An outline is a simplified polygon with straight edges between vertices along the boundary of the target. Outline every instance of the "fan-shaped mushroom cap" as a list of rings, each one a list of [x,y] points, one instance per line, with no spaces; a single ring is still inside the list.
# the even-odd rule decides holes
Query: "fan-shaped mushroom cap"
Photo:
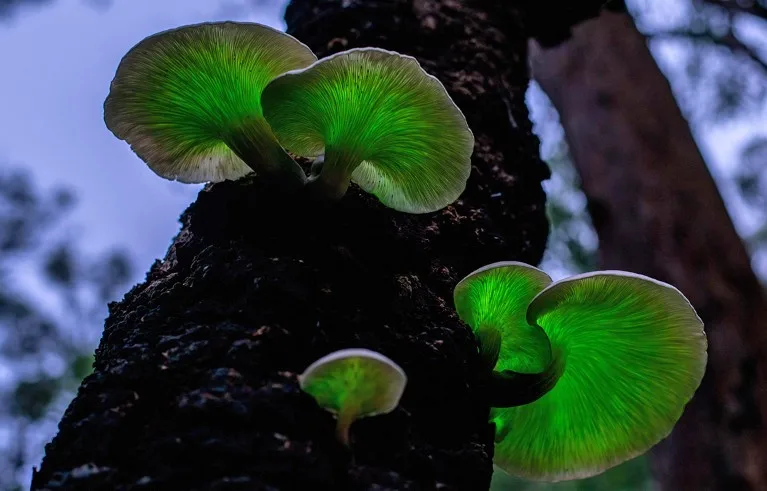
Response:
[[[305,177],[301,169],[282,149],[263,118],[260,100],[262,90],[274,77],[290,70],[307,66],[317,60],[311,50],[291,36],[266,26],[250,23],[219,22],[191,25],[155,34],[141,41],[127,53],[120,63],[104,106],[106,126],[119,138],[128,142],[136,153],[154,172],[163,177],[189,183],[235,179],[251,172],[287,174],[289,179],[303,181]]]
[[[497,363],[490,367],[500,371],[509,370],[521,373],[538,373],[544,371],[550,361],[551,353],[547,337],[540,327],[528,324],[525,316],[528,305],[536,295],[553,281],[544,271],[521,262],[506,261],[494,263],[483,267],[473,272],[459,282],[454,290],[454,304],[459,317],[472,328],[482,344],[487,331],[494,330],[499,334],[500,342]]]
[[[344,349],[325,356],[311,364],[299,377],[301,388],[315,399],[320,406],[336,415],[338,423],[338,435],[340,440],[348,445],[348,428],[354,420],[361,418],[390,412],[396,408],[403,393],[407,380],[405,372],[394,362],[382,354],[366,349]]]
[[[552,481],[588,477],[642,453],[668,435],[700,383],[705,370],[707,343],[702,323],[688,300],[674,287],[644,276],[618,271],[604,271],[575,276],[553,283],[535,297],[527,309],[527,322],[542,327],[551,342],[553,357],[563,368],[560,378],[547,394],[528,405],[492,410],[491,419],[496,425],[495,463],[509,473],[528,478]]]
[[[350,179],[390,208],[411,213],[433,212],[455,201],[464,189],[470,172],[470,161],[474,140],[463,115],[439,81],[425,72],[414,58],[378,48],[358,48],[336,54],[320,60],[307,68],[286,73],[270,82],[262,96],[265,117],[284,147],[296,154],[311,157],[326,153],[320,176],[311,177],[309,185],[327,197],[340,198],[346,192]]]

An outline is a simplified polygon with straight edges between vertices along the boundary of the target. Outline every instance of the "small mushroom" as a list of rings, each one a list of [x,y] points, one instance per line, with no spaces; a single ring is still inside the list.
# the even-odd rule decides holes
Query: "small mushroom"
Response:
[[[153,35],[141,41],[126,54],[119,65],[104,106],[106,126],[119,138],[126,141],[140,158],[159,176],[188,183],[236,179],[252,171],[278,177],[276,182],[294,187],[303,186],[306,177],[301,168],[280,146],[263,116],[260,101],[261,92],[269,81],[287,71],[308,66],[317,59],[310,49],[291,36],[266,26],[252,23],[218,22],[185,26]]]
[[[263,90],[262,101],[265,116],[282,145],[291,152],[306,157],[315,157],[324,153],[324,161],[310,177],[307,186],[316,195],[330,199],[339,199],[345,194],[351,180],[387,206],[407,213],[424,213],[438,210],[455,201],[465,188],[470,171],[470,157],[473,151],[474,139],[465,118],[438,80],[425,72],[413,57],[376,48],[357,48],[327,57],[302,70],[291,71],[276,78]]]
[[[299,377],[299,382],[302,389],[314,398],[321,407],[336,415],[336,436],[345,445],[349,446],[349,427],[355,420],[365,417],[388,413],[396,408],[403,393],[407,380],[405,372],[393,361],[380,353],[365,349],[344,349],[325,356],[312,363]]]
[[[551,278],[541,270],[520,262],[507,261],[490,264],[473,272],[459,282],[454,289],[454,304],[459,317],[471,327],[478,339],[482,355],[489,368],[501,371],[507,370],[531,374],[543,372],[549,364],[551,353],[548,338],[540,327],[528,324],[525,317],[527,306],[536,295],[552,282]]]
[[[554,363],[560,367],[560,376],[551,390],[530,404],[517,407],[491,409],[491,419],[496,425],[495,463],[509,473],[530,479],[554,481],[592,476],[642,453],[668,435],[700,383],[705,370],[707,342],[702,323],[689,301],[675,287],[644,276],[618,271],[600,271],[571,277],[551,284],[538,294],[527,308],[526,318],[529,325],[541,327],[550,340]]]

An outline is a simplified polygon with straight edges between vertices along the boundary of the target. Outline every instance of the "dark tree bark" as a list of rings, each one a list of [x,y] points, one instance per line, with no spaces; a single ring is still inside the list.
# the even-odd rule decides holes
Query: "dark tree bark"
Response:
[[[767,490],[767,432],[764,425],[767,409],[767,301],[750,265],[749,257],[728,216],[722,200],[667,83],[650,54],[645,40],[626,13],[608,13],[575,29],[573,39],[554,49],[532,49],[533,74],[558,109],[570,149],[589,202],[589,209],[600,240],[599,254],[602,267],[640,272],[669,282],[680,288],[694,304],[705,323],[709,341],[709,364],[704,381],[672,435],[652,452],[657,476],[666,490]]]
[[[33,479],[33,489],[276,489],[289,490],[330,489],[487,489],[491,478],[493,434],[482,390],[481,366],[473,336],[457,319],[452,308],[452,288],[467,272],[493,261],[515,259],[535,264],[540,260],[548,234],[541,181],[548,177],[525,107],[528,32],[521,8],[490,1],[377,0],[362,1],[296,0],[287,9],[288,29],[321,56],[358,46],[377,46],[413,55],[442,82],[465,113],[476,138],[472,175],[462,199],[440,212],[419,216],[396,213],[354,187],[338,204],[317,204],[300,196],[277,195],[255,177],[208,186],[182,217],[182,228],[164,260],[155,263],[144,282],[131,290],[120,303],[112,303],[92,374],[83,383]],[[344,347],[366,347],[387,354],[405,369],[410,381],[400,408],[392,414],[360,421],[352,427],[353,455],[333,439],[333,418],[298,389],[296,375],[318,357]]]

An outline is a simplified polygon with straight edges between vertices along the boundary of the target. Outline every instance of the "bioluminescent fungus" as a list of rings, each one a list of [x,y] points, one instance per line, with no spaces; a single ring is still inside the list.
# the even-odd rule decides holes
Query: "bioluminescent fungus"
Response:
[[[460,281],[454,289],[454,304],[459,317],[472,328],[479,340],[481,350],[487,354],[486,361],[490,367],[500,370],[508,369],[530,373],[541,372],[551,356],[547,337],[539,326],[530,326],[526,320],[526,309],[532,299],[553,281],[544,271],[523,263],[510,261],[490,264],[473,272]]]
[[[532,300],[526,311],[527,324],[541,327],[550,340],[553,363],[559,366],[560,375],[552,389],[529,405],[491,409],[491,419],[496,425],[495,464],[510,473],[531,479],[552,481],[588,477],[642,453],[668,435],[700,383],[705,370],[707,342],[702,323],[689,301],[674,287],[644,276],[618,271],[604,271],[575,276],[550,284]]]
[[[403,393],[407,382],[406,374],[396,363],[379,353],[365,349],[344,349],[325,356],[311,364],[299,377],[300,387],[315,399],[320,406],[336,415],[336,434],[339,441],[348,446],[350,425],[356,420],[365,417],[391,412],[396,408]]]
[[[220,22],[185,26],[153,35],[141,41],[126,54],[119,65],[104,106],[106,126],[119,138],[126,141],[134,151],[154,172],[162,177],[188,183],[195,183],[238,178],[252,171],[278,177],[277,183],[295,187],[303,185],[306,177],[301,168],[281,147],[263,117],[260,99],[263,88],[275,77],[287,71],[308,66],[317,59],[310,49],[291,36],[266,26],[250,23]]]
[[[559,367],[552,358],[550,343],[547,336],[539,326],[527,324],[525,315],[527,307],[532,299],[552,282],[551,278],[541,270],[520,262],[498,262],[481,268],[471,273],[457,284],[454,291],[454,303],[459,317],[472,328],[479,342],[481,353],[486,364],[493,371],[488,392],[491,404],[497,407],[514,406],[531,402],[540,397],[551,388],[559,374]]]
[[[307,68],[286,73],[274,79],[264,90],[261,101],[266,119],[284,147],[295,154],[311,158],[324,153],[324,162],[316,167],[306,186],[316,194],[332,200],[344,196],[351,180],[387,206],[407,213],[424,213],[438,210],[454,202],[463,191],[470,172],[474,139],[465,118],[438,80],[425,72],[414,58],[376,48],[357,48],[322,59]]]

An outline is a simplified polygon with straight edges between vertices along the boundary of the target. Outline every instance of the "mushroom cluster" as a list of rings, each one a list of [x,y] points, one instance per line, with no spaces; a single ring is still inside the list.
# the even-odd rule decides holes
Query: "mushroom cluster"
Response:
[[[450,205],[465,190],[475,140],[464,117],[441,83],[409,56],[376,48],[355,48],[319,60],[308,47],[285,33],[254,23],[217,22],[186,26],[152,35],[137,44],[122,58],[104,105],[105,124],[161,177],[191,183],[223,181],[255,172],[286,190],[303,190],[318,198],[340,200],[352,181],[390,208],[407,213],[429,213]],[[643,276],[617,271],[596,272],[553,282],[545,272],[520,262],[493,263],[468,275],[454,289],[456,313],[475,332],[485,364],[492,423],[496,426],[495,463],[510,473],[533,479],[558,480],[591,476],[647,450],[668,434],[702,380],[706,362],[706,339],[700,319],[687,299],[674,287]],[[314,362],[298,377],[302,389],[337,418],[337,438],[348,446],[350,425],[357,419],[391,411],[398,405],[408,379],[402,369],[389,358],[369,350],[353,349],[332,353]],[[290,154],[315,159],[308,177]]]
[[[491,419],[496,428],[495,464],[512,474],[530,479],[555,481],[592,476],[642,453],[668,435],[703,378],[707,359],[707,342],[702,323],[689,301],[674,287],[645,276],[619,271],[597,271],[554,282],[542,271],[523,263],[505,262],[488,265],[470,274],[455,287],[454,298],[457,314],[474,331],[487,364],[493,368],[489,383]]]
[[[401,212],[418,213],[434,212],[454,202],[465,188],[475,141],[463,115],[440,82],[426,72],[413,57],[375,48],[356,48],[318,60],[309,48],[286,33],[255,23],[218,22],[191,25],[155,34],[141,41],[126,54],[119,65],[104,107],[106,126],[120,139],[125,140],[158,176],[187,183],[212,182],[238,178],[254,171],[287,190],[305,188],[315,197],[340,200],[352,181],[386,205]],[[286,150],[303,157],[320,157],[308,177]]]

